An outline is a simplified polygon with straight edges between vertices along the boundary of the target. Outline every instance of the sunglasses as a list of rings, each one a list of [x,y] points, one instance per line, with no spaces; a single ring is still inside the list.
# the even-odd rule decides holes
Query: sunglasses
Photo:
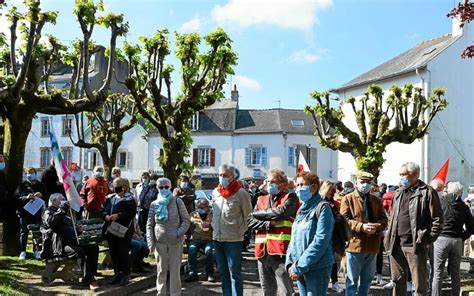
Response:
[[[168,189],[171,187],[167,186],[160,186],[157,188],[162,189]]]

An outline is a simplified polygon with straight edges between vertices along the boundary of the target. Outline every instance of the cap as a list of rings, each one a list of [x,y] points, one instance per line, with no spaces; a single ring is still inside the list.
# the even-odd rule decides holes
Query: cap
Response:
[[[356,179],[365,180],[371,180],[375,177],[370,173],[361,171],[359,172],[358,172],[356,176],[358,178]]]

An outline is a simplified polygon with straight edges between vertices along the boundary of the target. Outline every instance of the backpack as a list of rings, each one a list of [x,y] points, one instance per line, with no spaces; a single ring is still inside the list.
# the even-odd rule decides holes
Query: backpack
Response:
[[[315,211],[317,220],[319,218],[320,214],[324,205],[327,204],[330,208],[333,214],[335,222],[332,237],[332,241],[333,251],[340,256],[344,256],[346,247],[349,241],[352,236],[352,232],[348,223],[346,219],[338,212],[326,201],[323,201],[318,204]]]

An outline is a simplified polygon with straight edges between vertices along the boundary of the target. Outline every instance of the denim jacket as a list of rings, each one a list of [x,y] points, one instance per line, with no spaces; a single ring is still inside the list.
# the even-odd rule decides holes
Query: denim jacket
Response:
[[[287,270],[291,266],[293,271],[299,275],[303,274],[309,271],[314,270],[332,265],[334,261],[332,244],[331,243],[334,224],[335,223],[332,211],[329,205],[324,206],[320,214],[319,221],[316,217],[315,209],[322,200],[319,193],[312,197],[309,201],[302,206],[297,213],[292,228],[291,241],[287,253],[286,261],[285,265]]]

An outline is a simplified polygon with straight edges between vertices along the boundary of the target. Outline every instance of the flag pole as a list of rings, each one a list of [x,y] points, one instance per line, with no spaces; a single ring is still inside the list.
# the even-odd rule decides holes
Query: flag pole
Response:
[[[73,212],[70,206],[69,209],[69,210],[73,224],[74,231],[77,243],[79,246],[79,240],[77,231],[76,226],[76,220],[73,214]]]

